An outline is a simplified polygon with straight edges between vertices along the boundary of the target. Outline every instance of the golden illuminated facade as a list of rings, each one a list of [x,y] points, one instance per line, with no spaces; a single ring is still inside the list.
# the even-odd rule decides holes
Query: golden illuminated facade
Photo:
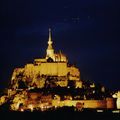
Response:
[[[49,29],[48,47],[47,48],[46,53],[46,57],[41,59],[35,59],[33,64],[26,64],[24,68],[16,68],[13,73],[11,81],[11,83],[14,89],[20,88],[19,87],[19,82],[22,81],[28,86],[30,87],[34,87],[41,88],[45,87],[46,84],[52,86],[50,81],[48,84],[48,79],[51,79],[52,83],[54,83],[54,86],[58,86],[65,87],[69,84],[67,83],[71,80],[76,82],[75,83],[76,87],[82,87],[82,83],[80,80],[80,73],[79,69],[73,66],[69,66],[68,61],[66,57],[63,53],[59,52],[60,53],[55,53],[52,44],[53,44],[51,32],[51,29]]]
[[[27,64],[22,68],[15,68],[13,73],[12,75],[11,82],[10,86],[8,90],[8,95],[3,95],[5,96],[0,97],[0,105],[4,104],[7,100],[11,100],[10,109],[16,111],[23,111],[28,110],[32,111],[37,110],[43,111],[48,109],[50,108],[54,109],[67,106],[69,107],[73,107],[78,109],[81,110],[81,108],[92,108],[99,109],[97,108],[107,109],[111,109],[115,108],[114,103],[114,101],[110,94],[107,95],[105,92],[106,91],[104,87],[97,86],[97,88],[95,82],[85,81],[81,81],[80,78],[80,72],[78,68],[72,65],[69,65],[68,60],[64,54],[60,52],[59,53],[55,53],[55,52],[52,45],[53,41],[52,40],[51,29],[49,29],[48,47],[47,48],[45,58],[41,58],[35,59],[33,63],[29,64]],[[118,94],[117,107],[120,108],[120,100],[119,98],[120,94]]]

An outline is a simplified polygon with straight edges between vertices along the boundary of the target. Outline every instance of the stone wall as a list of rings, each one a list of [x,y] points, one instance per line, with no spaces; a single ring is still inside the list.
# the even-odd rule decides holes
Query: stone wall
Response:
[[[112,108],[110,109],[114,108],[114,102],[112,98],[108,100],[67,100],[61,101],[53,100],[52,104],[54,105],[52,106],[61,106],[59,107],[66,106],[70,106],[68,107],[72,106],[76,107],[77,102],[78,103],[82,103],[83,104],[83,108],[110,108],[108,109]]]

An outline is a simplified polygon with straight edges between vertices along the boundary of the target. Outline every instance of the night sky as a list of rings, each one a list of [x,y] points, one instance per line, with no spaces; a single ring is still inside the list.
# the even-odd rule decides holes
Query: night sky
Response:
[[[92,80],[102,84],[109,88],[116,90],[120,89],[120,4],[119,0],[1,0],[0,3],[0,87],[1,89],[7,86],[10,79],[13,71],[15,67],[23,67],[27,63],[33,62],[34,58],[40,58],[45,56],[46,52],[47,43],[48,37],[48,28],[52,29],[53,44],[55,51],[61,50],[68,58],[71,64],[72,62],[79,67],[81,72],[81,78],[84,80]]]

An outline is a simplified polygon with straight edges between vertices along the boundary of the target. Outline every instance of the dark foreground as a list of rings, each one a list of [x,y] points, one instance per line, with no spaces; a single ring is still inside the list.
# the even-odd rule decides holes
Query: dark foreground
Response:
[[[1,111],[0,113],[1,117],[4,117],[4,119],[12,120],[16,119],[14,120],[112,120],[110,119],[115,120],[120,120],[120,113],[116,113],[106,112],[99,113],[94,111],[85,111],[81,112],[75,111],[76,112],[69,110],[56,110],[58,111],[54,111],[38,112],[39,111],[33,112],[21,112]]]

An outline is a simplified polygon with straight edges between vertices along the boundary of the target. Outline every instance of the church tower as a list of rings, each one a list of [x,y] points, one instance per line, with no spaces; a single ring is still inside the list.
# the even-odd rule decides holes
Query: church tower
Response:
[[[52,42],[53,44],[52,39],[51,29],[49,27],[49,32],[48,45],[46,52],[46,60],[48,58],[52,58],[54,61],[55,57],[54,50],[52,46]]]

